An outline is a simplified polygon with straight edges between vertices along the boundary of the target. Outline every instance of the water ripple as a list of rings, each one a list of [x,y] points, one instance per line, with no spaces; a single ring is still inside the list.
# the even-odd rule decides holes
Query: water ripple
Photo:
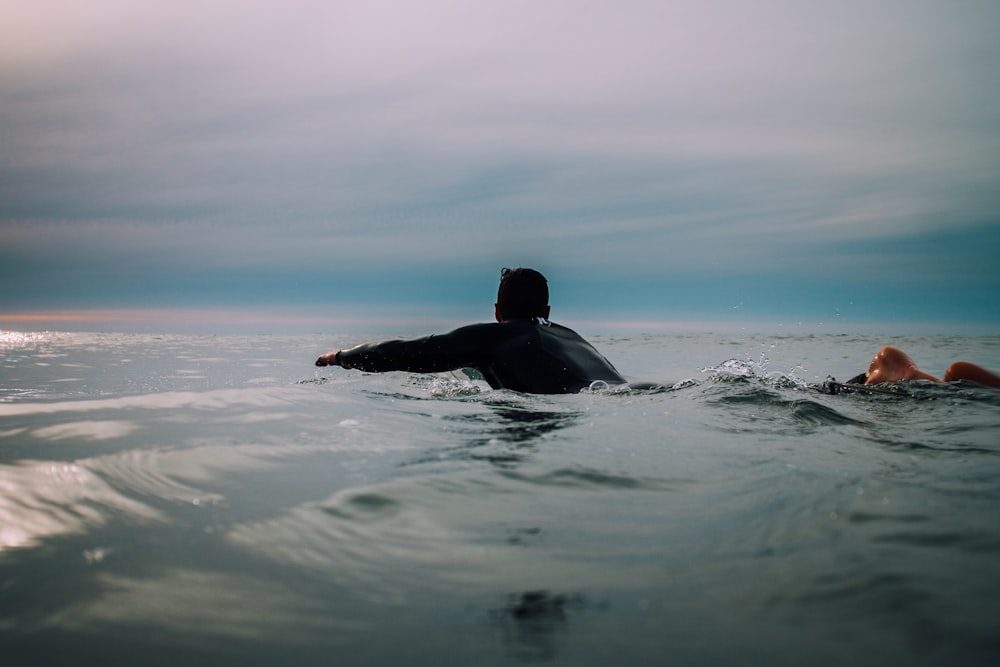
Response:
[[[500,473],[508,479],[540,486],[594,489],[669,491],[677,490],[687,484],[687,480],[669,480],[636,477],[587,468],[564,468],[540,473],[528,473],[519,471],[505,470]]]
[[[85,533],[118,517],[127,516],[147,522],[166,522],[166,516],[145,504],[123,495],[83,464],[22,461],[15,465],[0,466],[0,550],[38,546],[44,539],[56,536]]]

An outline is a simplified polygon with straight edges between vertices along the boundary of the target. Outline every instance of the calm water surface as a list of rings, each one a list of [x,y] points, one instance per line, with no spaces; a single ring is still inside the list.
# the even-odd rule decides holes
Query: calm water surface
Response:
[[[2,332],[0,336],[0,647],[4,665],[72,664],[477,664],[656,665],[669,664],[865,665],[879,663],[993,665],[1000,643],[1000,392],[967,385],[909,385],[902,394],[822,394],[809,386],[832,374],[843,380],[863,370],[878,347],[890,341],[909,351],[930,373],[961,357],[1000,369],[1000,337],[923,336],[888,341],[869,336],[627,335],[592,338],[629,379],[663,382],[670,389],[655,393],[602,391],[548,398],[493,390],[462,375],[367,374],[311,366],[318,352],[359,341],[332,336],[214,337]]]

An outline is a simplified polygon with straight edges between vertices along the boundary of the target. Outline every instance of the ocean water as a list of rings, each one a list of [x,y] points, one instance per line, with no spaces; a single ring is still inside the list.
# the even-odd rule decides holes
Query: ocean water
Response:
[[[4,332],[0,334],[0,654],[3,665],[497,665],[535,663],[574,665],[758,665],[995,664],[1000,651],[1000,392],[969,385],[909,384],[893,394],[825,394],[813,388],[831,373],[843,381],[861,371],[881,344],[896,343],[932,373],[961,357],[1000,369],[1000,337],[704,334],[609,335],[589,337],[630,379],[662,382],[666,390],[653,392],[601,390],[566,396],[532,396],[493,390],[465,375],[370,374],[312,366],[318,353],[365,339],[332,335],[221,337]]]

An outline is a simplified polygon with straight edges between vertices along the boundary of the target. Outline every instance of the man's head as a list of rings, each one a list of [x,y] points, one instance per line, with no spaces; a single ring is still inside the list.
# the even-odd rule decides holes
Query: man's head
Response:
[[[544,276],[535,270],[524,268],[508,269],[501,270],[501,279],[495,308],[497,321],[537,317],[548,319],[550,311],[547,282]]]

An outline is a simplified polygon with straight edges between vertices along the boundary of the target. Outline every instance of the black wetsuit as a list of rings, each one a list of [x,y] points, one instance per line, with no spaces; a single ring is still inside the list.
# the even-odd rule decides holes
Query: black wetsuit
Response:
[[[448,333],[411,340],[397,340],[363,344],[337,353],[337,361],[342,367],[374,372],[395,371],[424,372],[439,372],[468,367],[478,370],[493,389],[503,388],[528,393],[552,394],[576,392],[597,380],[619,385],[625,381],[612,364],[573,330],[538,318],[464,326]]]

